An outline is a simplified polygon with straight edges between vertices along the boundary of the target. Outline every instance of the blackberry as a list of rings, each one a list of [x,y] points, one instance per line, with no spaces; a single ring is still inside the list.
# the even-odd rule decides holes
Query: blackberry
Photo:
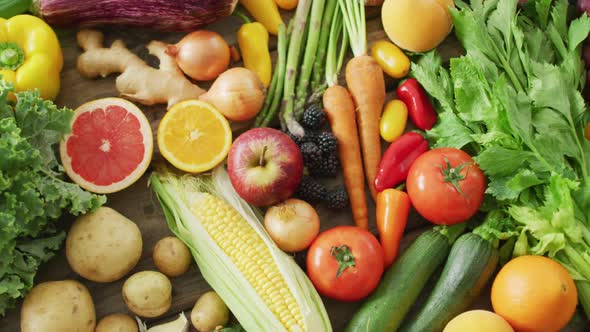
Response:
[[[337,176],[340,165],[338,158],[335,154],[326,156],[322,156],[318,166],[309,169],[311,175],[317,177],[332,177]]]
[[[302,143],[309,142],[313,143],[317,145],[319,136],[321,135],[321,132],[312,130],[307,130],[306,129],[305,134],[301,139]]]
[[[304,111],[302,121],[301,123],[305,129],[319,129],[325,124],[326,120],[326,116],[322,108],[318,104],[313,104]]]
[[[330,191],[327,197],[327,204],[329,208],[334,209],[342,209],[348,206],[349,204],[349,198],[346,189],[343,187]]]
[[[294,196],[310,203],[317,203],[325,201],[327,197],[329,192],[327,188],[316,180],[311,178],[307,176],[304,176],[295,192]]]
[[[317,139],[317,144],[321,151],[324,156],[335,154],[337,149],[337,143],[338,143],[336,138],[331,132],[325,131],[320,134]]]
[[[300,150],[301,151],[304,163],[306,166],[317,165],[318,160],[321,160],[322,156],[322,154],[320,148],[314,143],[310,142],[306,142],[301,145]]]
[[[306,137],[301,137],[291,134],[293,133],[287,132],[287,135],[299,146],[301,146],[303,142],[304,144],[305,138]]]

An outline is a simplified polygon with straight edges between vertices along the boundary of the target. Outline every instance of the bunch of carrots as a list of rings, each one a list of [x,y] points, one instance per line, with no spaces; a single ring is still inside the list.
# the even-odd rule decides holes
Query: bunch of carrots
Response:
[[[349,194],[354,219],[357,226],[368,228],[368,220],[367,207],[363,174],[365,174],[373,199],[378,196],[373,184],[381,158],[381,145],[379,133],[379,121],[386,94],[383,71],[374,58],[367,54],[365,15],[364,2],[352,0],[338,0],[344,24],[354,56],[347,64],[345,76],[348,89],[338,85],[337,73],[331,72],[333,68],[327,67],[326,80],[329,86],[323,95],[323,107],[326,112],[334,134],[338,140],[340,157],[347,190]],[[336,56],[328,48],[328,58]]]

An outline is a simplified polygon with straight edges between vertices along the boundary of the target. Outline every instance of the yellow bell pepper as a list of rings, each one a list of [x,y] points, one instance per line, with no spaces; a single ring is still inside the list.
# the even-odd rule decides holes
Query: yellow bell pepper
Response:
[[[17,15],[7,20],[0,18],[0,76],[5,80],[13,83],[17,92],[27,90],[38,89],[42,98],[52,100],[58,95],[60,87],[60,75],[63,65],[63,54],[57,36],[50,26],[39,18],[29,15]]]
[[[266,88],[270,84],[272,71],[272,62],[268,46],[269,36],[268,32],[264,26],[258,22],[257,22],[243,24],[237,34],[237,39],[245,68],[249,69],[256,73],[259,78]]]
[[[240,4],[254,17],[256,21],[262,23],[270,34],[277,35],[279,25],[283,24],[283,21],[279,11],[277,5],[274,0],[239,0]]]

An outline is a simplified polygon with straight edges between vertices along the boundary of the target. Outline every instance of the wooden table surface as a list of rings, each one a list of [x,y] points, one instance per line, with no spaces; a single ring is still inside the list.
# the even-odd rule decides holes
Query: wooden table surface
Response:
[[[145,175],[132,186],[118,193],[108,195],[108,201],[106,205],[113,208],[135,222],[140,228],[143,238],[143,253],[140,261],[131,273],[146,270],[156,270],[151,258],[154,245],[160,239],[171,234],[167,227],[159,203],[147,183],[149,168]],[[81,51],[75,40],[75,30],[60,30],[58,34],[62,45],[65,65],[62,74],[62,88],[56,103],[61,106],[67,106],[74,109],[85,102],[99,98],[117,96],[114,82],[116,75],[103,79],[91,80],[80,77],[75,67],[77,57]],[[97,320],[110,313],[131,313],[124,304],[121,293],[122,286],[124,279],[111,283],[101,284],[88,281],[75,274],[70,268],[61,249],[58,255],[41,267],[35,283],[52,280],[75,279],[86,285],[92,294],[96,309]],[[163,316],[155,320],[148,320],[148,324],[168,321],[175,318],[180,311],[185,311],[188,315],[198,297],[210,289],[193,262],[190,270],[182,276],[172,279],[173,289],[172,309]],[[183,33],[165,33],[142,29],[104,27],[107,46],[115,39],[122,39],[131,50],[153,65],[157,65],[157,60],[149,55],[143,45],[154,39],[174,43],[182,37]],[[343,331],[347,322],[361,303],[344,303],[323,299],[335,331]],[[354,224],[349,210],[333,211],[317,206],[321,220],[321,229],[325,230],[338,225]],[[236,32],[242,22],[232,16],[206,27],[222,34],[229,44],[236,45]],[[369,44],[385,37],[382,27],[378,8],[369,8],[367,12],[367,27]],[[429,225],[413,212],[410,218],[404,239],[404,247]],[[0,331],[19,331],[20,303],[17,308],[10,310],[4,318],[0,319]],[[165,105],[149,107],[138,105],[147,115],[155,129],[165,110]],[[450,37],[439,49],[445,57],[456,56],[462,52],[454,38]],[[374,204],[369,197],[370,220],[372,232],[376,230],[374,222]],[[388,98],[392,98],[392,91],[397,82],[387,79]],[[489,307],[487,292],[475,307]],[[270,46],[274,57],[276,46],[276,38],[271,38]],[[298,253],[294,258],[302,265],[304,253]],[[293,14],[285,12],[283,16],[286,22]],[[198,84],[205,89],[210,84]],[[70,221],[64,220],[66,228]],[[160,158],[156,153],[154,158]],[[233,65],[240,66],[240,62]]]

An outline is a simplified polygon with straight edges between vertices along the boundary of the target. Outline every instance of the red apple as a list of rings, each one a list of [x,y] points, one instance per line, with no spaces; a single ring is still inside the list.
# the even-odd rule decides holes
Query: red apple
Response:
[[[303,162],[301,153],[297,145],[289,136],[278,130],[270,128],[255,128],[244,133],[235,140],[230,150],[228,158],[228,173],[232,184],[238,194],[247,202],[255,206],[268,206],[285,200],[293,194],[300,182],[303,171]]]

